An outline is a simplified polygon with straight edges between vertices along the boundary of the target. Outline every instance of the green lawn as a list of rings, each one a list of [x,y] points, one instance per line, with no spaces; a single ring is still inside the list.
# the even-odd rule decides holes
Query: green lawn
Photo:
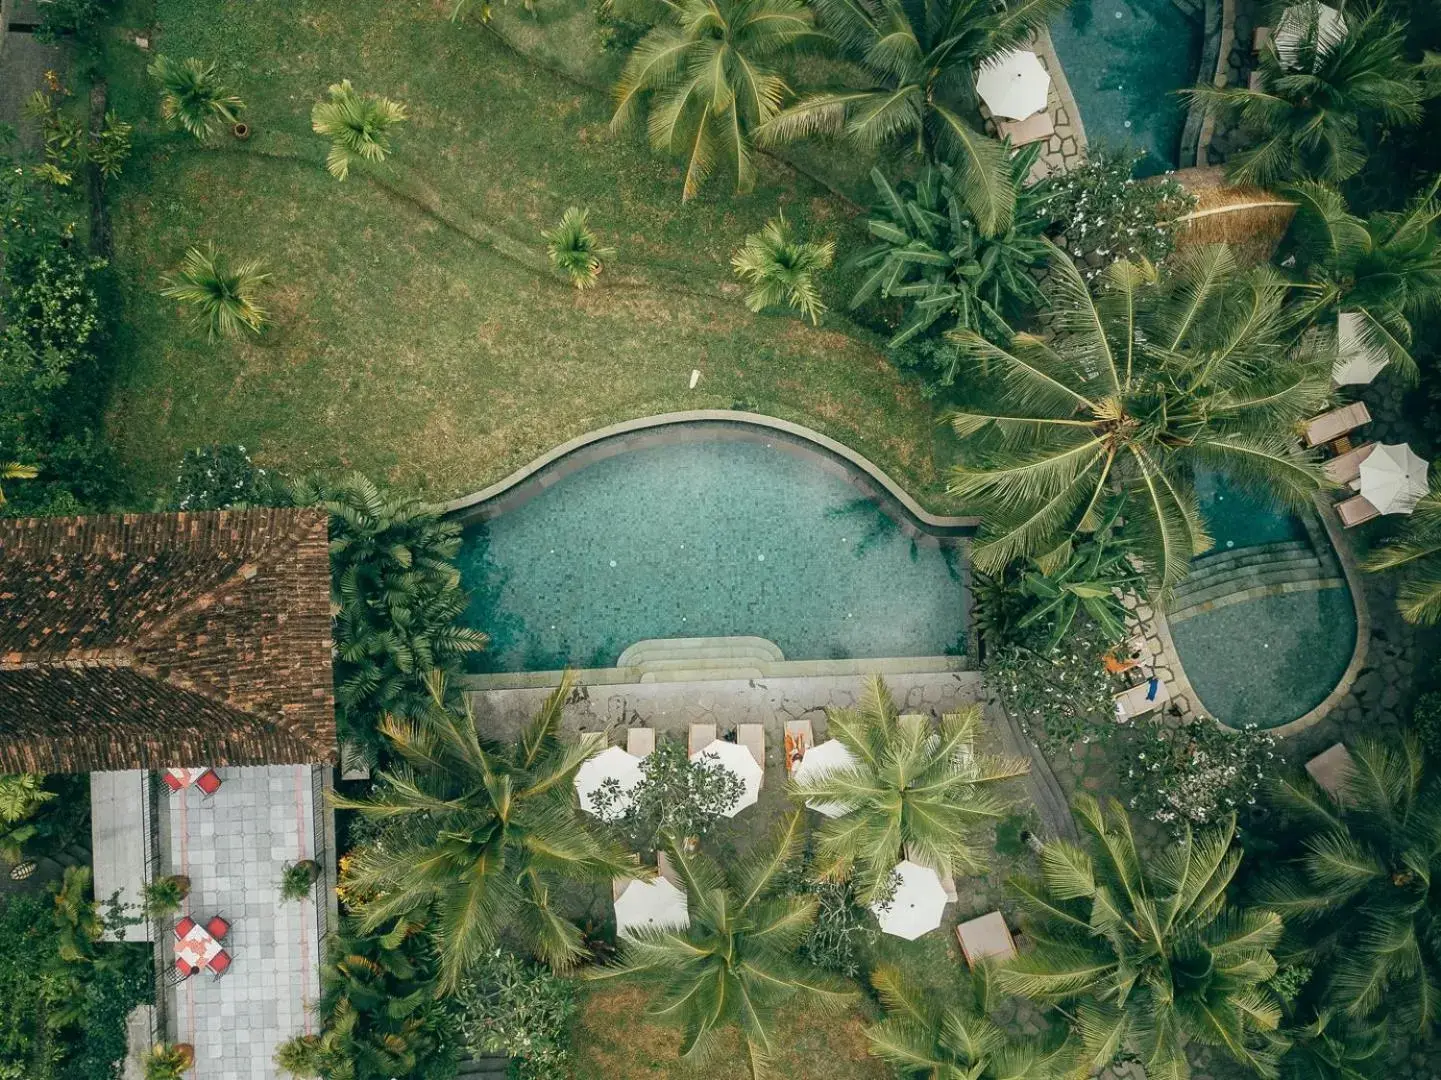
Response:
[[[142,494],[164,486],[187,446],[236,441],[281,470],[359,468],[439,498],[475,490],[573,435],[622,419],[689,407],[743,407],[809,424],[871,456],[932,508],[949,508],[935,462],[946,446],[933,409],[884,359],[874,338],[837,316],[816,330],[785,314],[752,315],[743,306],[727,262],[741,239],[780,207],[803,228],[840,238],[843,258],[862,235],[852,208],[780,164],[767,163],[755,194],[735,199],[722,179],[691,205],[680,205],[678,172],[635,137],[612,137],[606,98],[547,69],[576,71],[603,85],[617,62],[596,49],[584,0],[543,0],[540,21],[506,11],[500,22],[537,61],[514,55],[482,27],[448,22],[449,0],[356,0],[343,6],[287,0],[155,0],[134,0],[107,64],[113,108],[137,121],[136,154],[110,198],[121,299],[119,357],[109,428],[127,477]],[[158,281],[191,244],[210,240],[237,259],[262,258],[273,274],[268,301],[275,323],[256,341],[211,344],[157,293]],[[160,129],[135,32],[149,33],[151,52],[215,59],[248,104],[254,138],[208,151]],[[338,183],[320,168],[325,145],[309,131],[309,106],[342,77],[408,103],[412,117],[399,133],[393,167]],[[538,234],[572,204],[591,207],[593,225],[620,251],[599,289],[580,295],[546,271]],[[843,308],[850,275],[836,272],[827,299]],[[853,161],[835,175],[852,190],[862,171]],[[686,389],[693,367],[704,376],[696,391]]]

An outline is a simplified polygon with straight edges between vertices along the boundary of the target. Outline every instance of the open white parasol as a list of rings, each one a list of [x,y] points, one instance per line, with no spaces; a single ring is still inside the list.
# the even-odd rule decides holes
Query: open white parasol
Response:
[[[1360,494],[1382,514],[1400,513],[1411,514],[1418,500],[1427,493],[1429,464],[1413,452],[1408,443],[1378,445],[1360,464]]]
[[[617,746],[610,746],[583,763],[577,772],[574,782],[582,809],[593,815],[605,818],[595,800],[606,780],[615,780],[619,786],[620,799],[610,807],[609,821],[621,817],[629,810],[635,789],[644,778],[640,760]]]
[[[855,758],[840,740],[833,738],[825,742],[814,745],[805,751],[801,761],[793,770],[792,779],[799,784],[818,780],[830,772],[852,768],[855,764]],[[837,818],[846,813],[848,808],[839,803],[808,800],[805,805],[828,817]]]
[[[894,896],[887,906],[872,905],[872,910],[877,916],[881,931],[908,940],[913,940],[940,926],[944,907],[948,900],[945,890],[935,870],[905,859],[895,867],[894,872],[899,880]]]
[[[635,880],[628,883],[614,904],[618,936],[633,936],[636,931],[665,928],[683,929],[689,926],[688,906],[685,892],[662,876],[648,881]]]
[[[1390,363],[1390,357],[1382,348],[1365,340],[1363,333],[1363,316],[1358,312],[1340,312],[1337,321],[1337,356],[1333,365],[1332,380],[1336,385],[1357,385],[1368,384]]]
[[[1323,53],[1347,35],[1347,29],[1345,21],[1340,11],[1316,0],[1307,0],[1284,9],[1275,31],[1274,42],[1277,53],[1284,67],[1295,71],[1301,67],[1300,54],[1302,44],[1315,34],[1319,52]]]
[[[1050,76],[1035,53],[1023,50],[1013,50],[998,55],[981,66],[977,75],[976,86],[977,92],[995,117],[1022,120],[1046,108],[1050,81]]]
[[[758,800],[763,771],[749,750],[739,744],[717,739],[690,756],[691,760],[710,759],[716,761],[723,767],[739,777],[744,785],[744,789],[736,804],[723,815],[732,818],[745,808],[755,804]]]

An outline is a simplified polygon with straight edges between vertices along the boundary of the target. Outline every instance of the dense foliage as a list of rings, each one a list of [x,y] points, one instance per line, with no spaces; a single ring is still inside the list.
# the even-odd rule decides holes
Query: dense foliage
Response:
[[[203,446],[187,450],[179,466],[171,498],[171,508],[175,510],[202,511],[263,504],[266,499],[272,497],[270,475],[267,470],[255,465],[244,445],[227,444]]]
[[[742,779],[712,758],[691,759],[685,744],[678,739],[661,738],[640,764],[644,779],[626,795],[622,793],[616,780],[605,781],[592,799],[598,816],[615,824],[637,851],[652,851],[662,846],[665,835],[698,840],[739,800],[745,788]]]
[[[1028,737],[1049,754],[1066,753],[1076,744],[1109,739],[1115,730],[1115,682],[1106,672],[1102,658],[1114,643],[1092,622],[1078,619],[1066,640],[1054,645],[1038,631],[992,647],[988,655],[988,677],[1013,717]]]
[[[569,1074],[571,1067],[570,1029],[578,1007],[575,982],[545,967],[525,960],[499,948],[486,954],[475,964],[451,1003],[464,1047],[478,1054],[503,1054],[512,1059],[511,1072],[518,1080],[545,1080]]]

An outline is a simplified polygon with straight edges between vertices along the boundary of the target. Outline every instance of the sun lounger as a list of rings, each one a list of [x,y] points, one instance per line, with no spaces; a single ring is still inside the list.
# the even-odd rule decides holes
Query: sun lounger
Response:
[[[815,744],[811,722],[807,720],[786,721],[784,740],[785,764],[788,775],[799,764],[806,751]]]
[[[643,759],[653,752],[655,748],[655,729],[647,727],[629,727],[627,731],[626,748],[627,752],[638,759]]]
[[[1271,27],[1263,26],[1256,26],[1253,32],[1253,48],[1255,52],[1260,53],[1272,42],[1273,31]]]
[[[1370,422],[1372,418],[1364,402],[1354,402],[1316,417],[1307,422],[1305,429],[1305,443],[1307,447],[1314,447],[1333,441]]]
[[[1344,744],[1338,742],[1307,762],[1305,768],[1317,784],[1339,802],[1347,780],[1354,769],[1354,761]]]
[[[1337,504],[1335,508],[1342,523],[1347,529],[1371,520],[1379,516],[1379,511],[1371,502],[1361,495],[1356,495]]]
[[[667,853],[663,850],[657,850],[657,867],[659,876],[679,888],[684,889],[679,876]]]
[[[764,783],[765,755],[765,737],[763,724],[737,724],[737,742],[750,751],[752,756],[760,766],[762,770],[762,787]]]
[[[1375,441],[1351,449],[1324,463],[1323,470],[1327,478],[1338,484],[1350,484],[1359,480],[1361,463],[1369,456],[1376,446]]]
[[[956,928],[956,935],[968,965],[973,967],[982,959],[993,958],[1002,961],[1012,958],[1017,954],[1014,940],[1002,914],[998,911],[994,911],[959,924]]]
[[[1145,715],[1157,709],[1169,699],[1170,694],[1168,684],[1156,677],[1114,695],[1117,720],[1126,720]]]
[[[1017,147],[1050,138],[1055,132],[1054,122],[1048,111],[1041,111],[1021,121],[1010,121],[997,118],[996,122],[999,136],[1003,139],[1009,138],[1012,146]]]
[[[717,739],[717,729],[715,724],[691,724],[689,730],[689,736],[688,753],[693,755]]]

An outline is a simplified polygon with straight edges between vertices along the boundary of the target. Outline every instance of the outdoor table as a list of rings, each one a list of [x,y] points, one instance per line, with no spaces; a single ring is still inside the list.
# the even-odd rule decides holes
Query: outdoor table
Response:
[[[204,968],[211,968],[216,958],[225,953],[222,944],[204,928],[192,920],[185,920],[191,924],[183,935],[177,935],[175,949],[177,966],[192,972]]]

